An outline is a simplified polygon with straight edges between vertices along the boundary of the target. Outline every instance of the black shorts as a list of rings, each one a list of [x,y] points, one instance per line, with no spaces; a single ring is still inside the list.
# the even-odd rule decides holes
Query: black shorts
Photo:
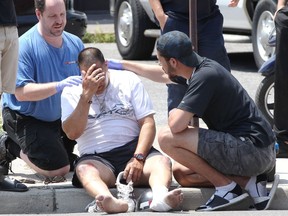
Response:
[[[50,122],[46,122],[35,119],[35,118],[19,114],[19,113],[8,108],[4,108],[2,113],[3,119],[3,128],[7,133],[9,137],[13,141],[20,146],[21,150],[26,154],[31,162],[38,167],[44,170],[55,170],[63,167],[69,165],[68,155],[63,143],[64,133],[61,128],[61,120]],[[69,140],[71,141],[71,145],[75,145],[75,141]]]
[[[124,170],[128,162],[133,156],[137,146],[138,140],[138,136],[137,138],[124,145],[125,146],[118,147],[107,152],[101,153],[90,154],[86,154],[80,157],[76,162],[75,168],[80,162],[81,162],[85,160],[95,160],[100,162],[109,167],[116,177],[117,177],[120,172]],[[74,173],[72,183],[75,187],[82,187],[82,185],[77,176],[75,172]],[[147,158],[152,155],[157,154],[161,154],[160,152],[153,147],[152,147],[149,152],[147,156]]]

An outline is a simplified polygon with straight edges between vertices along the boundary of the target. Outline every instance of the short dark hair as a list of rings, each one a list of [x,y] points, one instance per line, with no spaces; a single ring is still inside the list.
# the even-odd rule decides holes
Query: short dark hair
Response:
[[[93,63],[94,65],[96,61],[100,61],[100,63],[104,63],[105,61],[105,59],[102,52],[97,48],[93,47],[87,47],[80,52],[78,56],[78,65],[82,67],[89,68]]]
[[[46,0],[34,0],[34,5],[36,10],[37,8],[42,14],[44,12],[45,8],[45,6]],[[66,6],[66,0],[63,0],[65,4],[65,8]]]

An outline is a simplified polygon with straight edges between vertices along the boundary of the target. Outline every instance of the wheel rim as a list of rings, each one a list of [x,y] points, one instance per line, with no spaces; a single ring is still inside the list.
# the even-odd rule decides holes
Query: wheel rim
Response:
[[[274,81],[267,90],[266,95],[265,93],[264,103],[265,111],[272,120],[274,117]]]
[[[274,28],[274,24],[273,17],[272,13],[268,11],[264,11],[259,18],[257,30],[257,45],[259,54],[261,58],[264,62],[268,60],[274,53],[275,52],[275,48],[268,45],[268,43],[269,37]]]
[[[118,32],[118,37],[121,44],[126,47],[127,46],[129,45],[131,40],[132,34],[133,23],[132,14],[132,10],[130,4],[124,1],[119,7],[117,32]]]

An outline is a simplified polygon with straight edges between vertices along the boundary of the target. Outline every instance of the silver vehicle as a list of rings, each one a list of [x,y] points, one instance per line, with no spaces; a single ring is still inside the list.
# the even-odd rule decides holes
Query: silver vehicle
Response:
[[[155,19],[148,0],[110,0],[110,13],[114,18],[116,41],[119,52],[124,59],[145,59],[150,58],[155,46],[155,40],[160,34],[159,28],[155,23]],[[236,8],[229,8],[228,6],[229,0],[218,0],[217,2],[224,17],[224,27],[223,32],[229,34],[246,35],[251,36],[251,40],[253,45],[253,51],[256,64],[259,68],[274,52],[274,48],[267,46],[270,33],[274,27],[273,16],[276,10],[277,0],[240,0]]]

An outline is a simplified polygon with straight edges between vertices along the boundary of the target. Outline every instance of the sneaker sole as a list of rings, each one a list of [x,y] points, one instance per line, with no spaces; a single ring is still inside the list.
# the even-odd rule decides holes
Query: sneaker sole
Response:
[[[197,210],[197,212],[205,211],[212,211],[229,210],[248,210],[251,203],[250,197],[249,197],[248,193],[243,193],[243,194],[231,200],[230,201],[229,203],[216,207],[207,209]]]
[[[274,178],[274,179],[269,195],[270,198],[266,206],[263,210],[267,210],[270,206],[276,193],[276,191],[280,181],[280,177],[279,174],[276,174]]]
[[[254,206],[253,210],[267,210],[270,206],[272,202],[277,189],[277,187],[280,181],[280,177],[277,173],[274,177],[274,182],[273,180],[272,186],[268,195],[266,196],[260,197],[255,200],[254,201],[258,202],[254,204]]]

